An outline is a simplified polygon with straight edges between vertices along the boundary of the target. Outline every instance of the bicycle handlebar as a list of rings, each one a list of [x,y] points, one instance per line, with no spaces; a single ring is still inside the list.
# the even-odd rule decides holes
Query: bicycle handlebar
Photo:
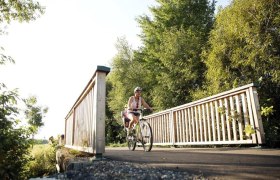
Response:
[[[151,109],[145,108],[137,108],[133,109],[127,109],[130,110],[135,111],[139,111],[143,112],[145,110],[149,110]],[[153,110],[151,110],[151,111],[152,111]]]

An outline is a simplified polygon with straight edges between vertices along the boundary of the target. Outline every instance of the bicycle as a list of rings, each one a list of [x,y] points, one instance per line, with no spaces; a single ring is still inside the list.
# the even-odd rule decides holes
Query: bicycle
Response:
[[[147,121],[147,120],[143,118],[143,111],[147,109],[133,109],[140,113],[139,121],[135,124],[133,125],[132,132],[126,137],[128,145],[129,150],[134,151],[137,143],[141,143],[143,147],[145,152],[147,152],[151,151],[153,144],[153,136],[152,129],[150,125]],[[124,123],[128,123],[130,120],[124,116],[124,115],[122,112]],[[128,129],[128,128],[125,127],[125,128],[126,134]]]

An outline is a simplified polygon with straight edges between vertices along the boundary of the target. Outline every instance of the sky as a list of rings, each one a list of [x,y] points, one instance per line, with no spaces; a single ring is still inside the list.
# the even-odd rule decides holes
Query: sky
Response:
[[[5,84],[10,90],[18,88],[20,97],[25,98],[36,95],[39,105],[50,109],[43,120],[45,125],[39,131],[36,138],[47,139],[51,136],[57,137],[60,134],[64,134],[64,127],[65,117],[83,90],[95,71],[97,65],[110,67],[112,59],[117,52],[115,46],[118,38],[125,37],[133,49],[137,49],[142,44],[138,36],[141,32],[138,24],[135,19],[139,16],[145,14],[151,15],[148,7],[156,4],[154,0],[40,0],[41,5],[45,7],[45,13],[39,18],[28,23],[23,23],[13,22],[8,26],[6,30],[8,34],[0,37],[0,46],[5,49],[4,53],[11,56],[15,60],[15,64],[8,64],[0,66],[0,82]],[[229,2],[229,0],[217,0],[217,6],[225,7]]]

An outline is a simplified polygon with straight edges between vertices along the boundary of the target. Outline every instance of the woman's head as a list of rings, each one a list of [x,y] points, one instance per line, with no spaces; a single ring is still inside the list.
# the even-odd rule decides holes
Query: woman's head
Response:
[[[142,90],[142,88],[141,87],[137,87],[134,89],[134,93],[139,92],[143,91]]]
[[[134,89],[134,93],[137,97],[137,95],[140,96],[142,89],[141,87],[137,87]]]

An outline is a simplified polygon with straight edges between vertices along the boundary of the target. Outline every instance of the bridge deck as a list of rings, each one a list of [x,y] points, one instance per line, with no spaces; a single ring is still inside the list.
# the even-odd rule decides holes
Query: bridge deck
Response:
[[[211,179],[215,178],[220,179],[280,179],[280,149],[270,149],[248,148],[153,148],[151,152],[144,152],[142,147],[137,147],[135,151],[129,151],[126,147],[118,148],[114,148],[106,147],[104,157],[111,159],[124,161],[145,163],[156,167],[171,168],[175,168],[179,170],[187,171],[194,173],[202,174],[206,177]]]

